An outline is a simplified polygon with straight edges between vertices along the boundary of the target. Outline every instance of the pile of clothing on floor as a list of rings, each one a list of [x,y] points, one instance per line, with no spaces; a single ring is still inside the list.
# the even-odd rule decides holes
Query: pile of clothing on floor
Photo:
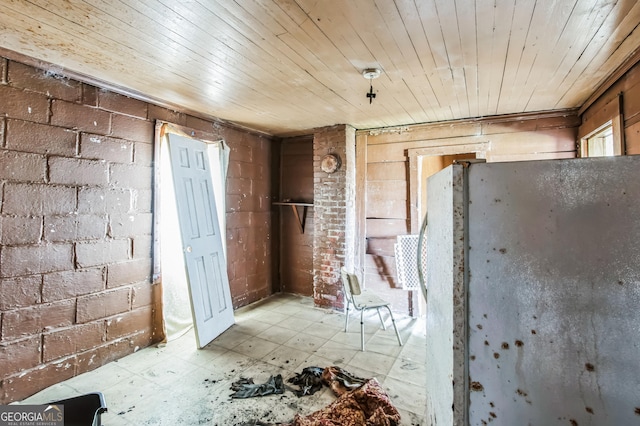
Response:
[[[328,368],[308,367],[287,381],[299,387],[293,391],[299,396],[311,395],[321,389],[323,385],[329,387],[338,398],[326,407],[308,415],[304,416],[297,414],[291,422],[273,424],[259,421],[247,422],[243,426],[337,426],[341,425],[360,426],[398,426],[400,421],[400,415],[397,409],[391,404],[390,399],[375,378],[365,379],[353,375],[337,366],[326,367]],[[244,398],[274,394],[284,393],[285,387],[281,374],[269,378],[265,384],[254,384],[252,379],[242,379],[233,383],[231,388],[235,391],[231,398]]]

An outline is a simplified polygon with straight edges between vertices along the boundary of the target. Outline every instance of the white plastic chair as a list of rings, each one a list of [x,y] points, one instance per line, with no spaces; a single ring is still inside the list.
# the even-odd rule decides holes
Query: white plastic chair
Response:
[[[350,305],[353,305],[355,309],[360,311],[361,345],[361,350],[365,352],[364,331],[364,326],[363,315],[366,310],[375,309],[377,312],[383,328],[386,331],[386,327],[379,308],[386,308],[389,313],[397,338],[399,345],[402,346],[402,340],[397,328],[392,312],[390,308],[390,303],[371,292],[361,288],[358,278],[355,274],[350,273],[342,266],[341,274],[344,290],[347,302],[346,306],[345,325],[345,332],[347,332],[349,317],[349,313]]]

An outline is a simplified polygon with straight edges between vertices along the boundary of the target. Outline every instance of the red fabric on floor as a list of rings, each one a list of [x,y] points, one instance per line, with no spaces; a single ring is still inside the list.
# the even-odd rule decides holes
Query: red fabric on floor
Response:
[[[306,416],[296,415],[290,426],[398,426],[400,419],[400,415],[397,409],[391,404],[390,399],[375,378],[366,381],[362,386],[352,391],[344,393],[336,400],[324,408]]]

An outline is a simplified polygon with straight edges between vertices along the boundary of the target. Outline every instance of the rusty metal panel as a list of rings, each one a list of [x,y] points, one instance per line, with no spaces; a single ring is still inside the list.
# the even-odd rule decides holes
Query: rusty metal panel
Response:
[[[621,425],[640,424],[640,219],[640,157],[607,158],[471,165],[469,173],[469,342],[469,424],[532,425]]]

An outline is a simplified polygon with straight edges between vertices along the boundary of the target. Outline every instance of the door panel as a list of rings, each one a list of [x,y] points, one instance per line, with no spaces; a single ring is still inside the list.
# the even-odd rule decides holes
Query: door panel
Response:
[[[200,141],[171,134],[169,138],[169,144],[181,232],[191,300],[192,313],[199,347],[203,347],[234,323],[230,292],[216,210],[206,144]]]

